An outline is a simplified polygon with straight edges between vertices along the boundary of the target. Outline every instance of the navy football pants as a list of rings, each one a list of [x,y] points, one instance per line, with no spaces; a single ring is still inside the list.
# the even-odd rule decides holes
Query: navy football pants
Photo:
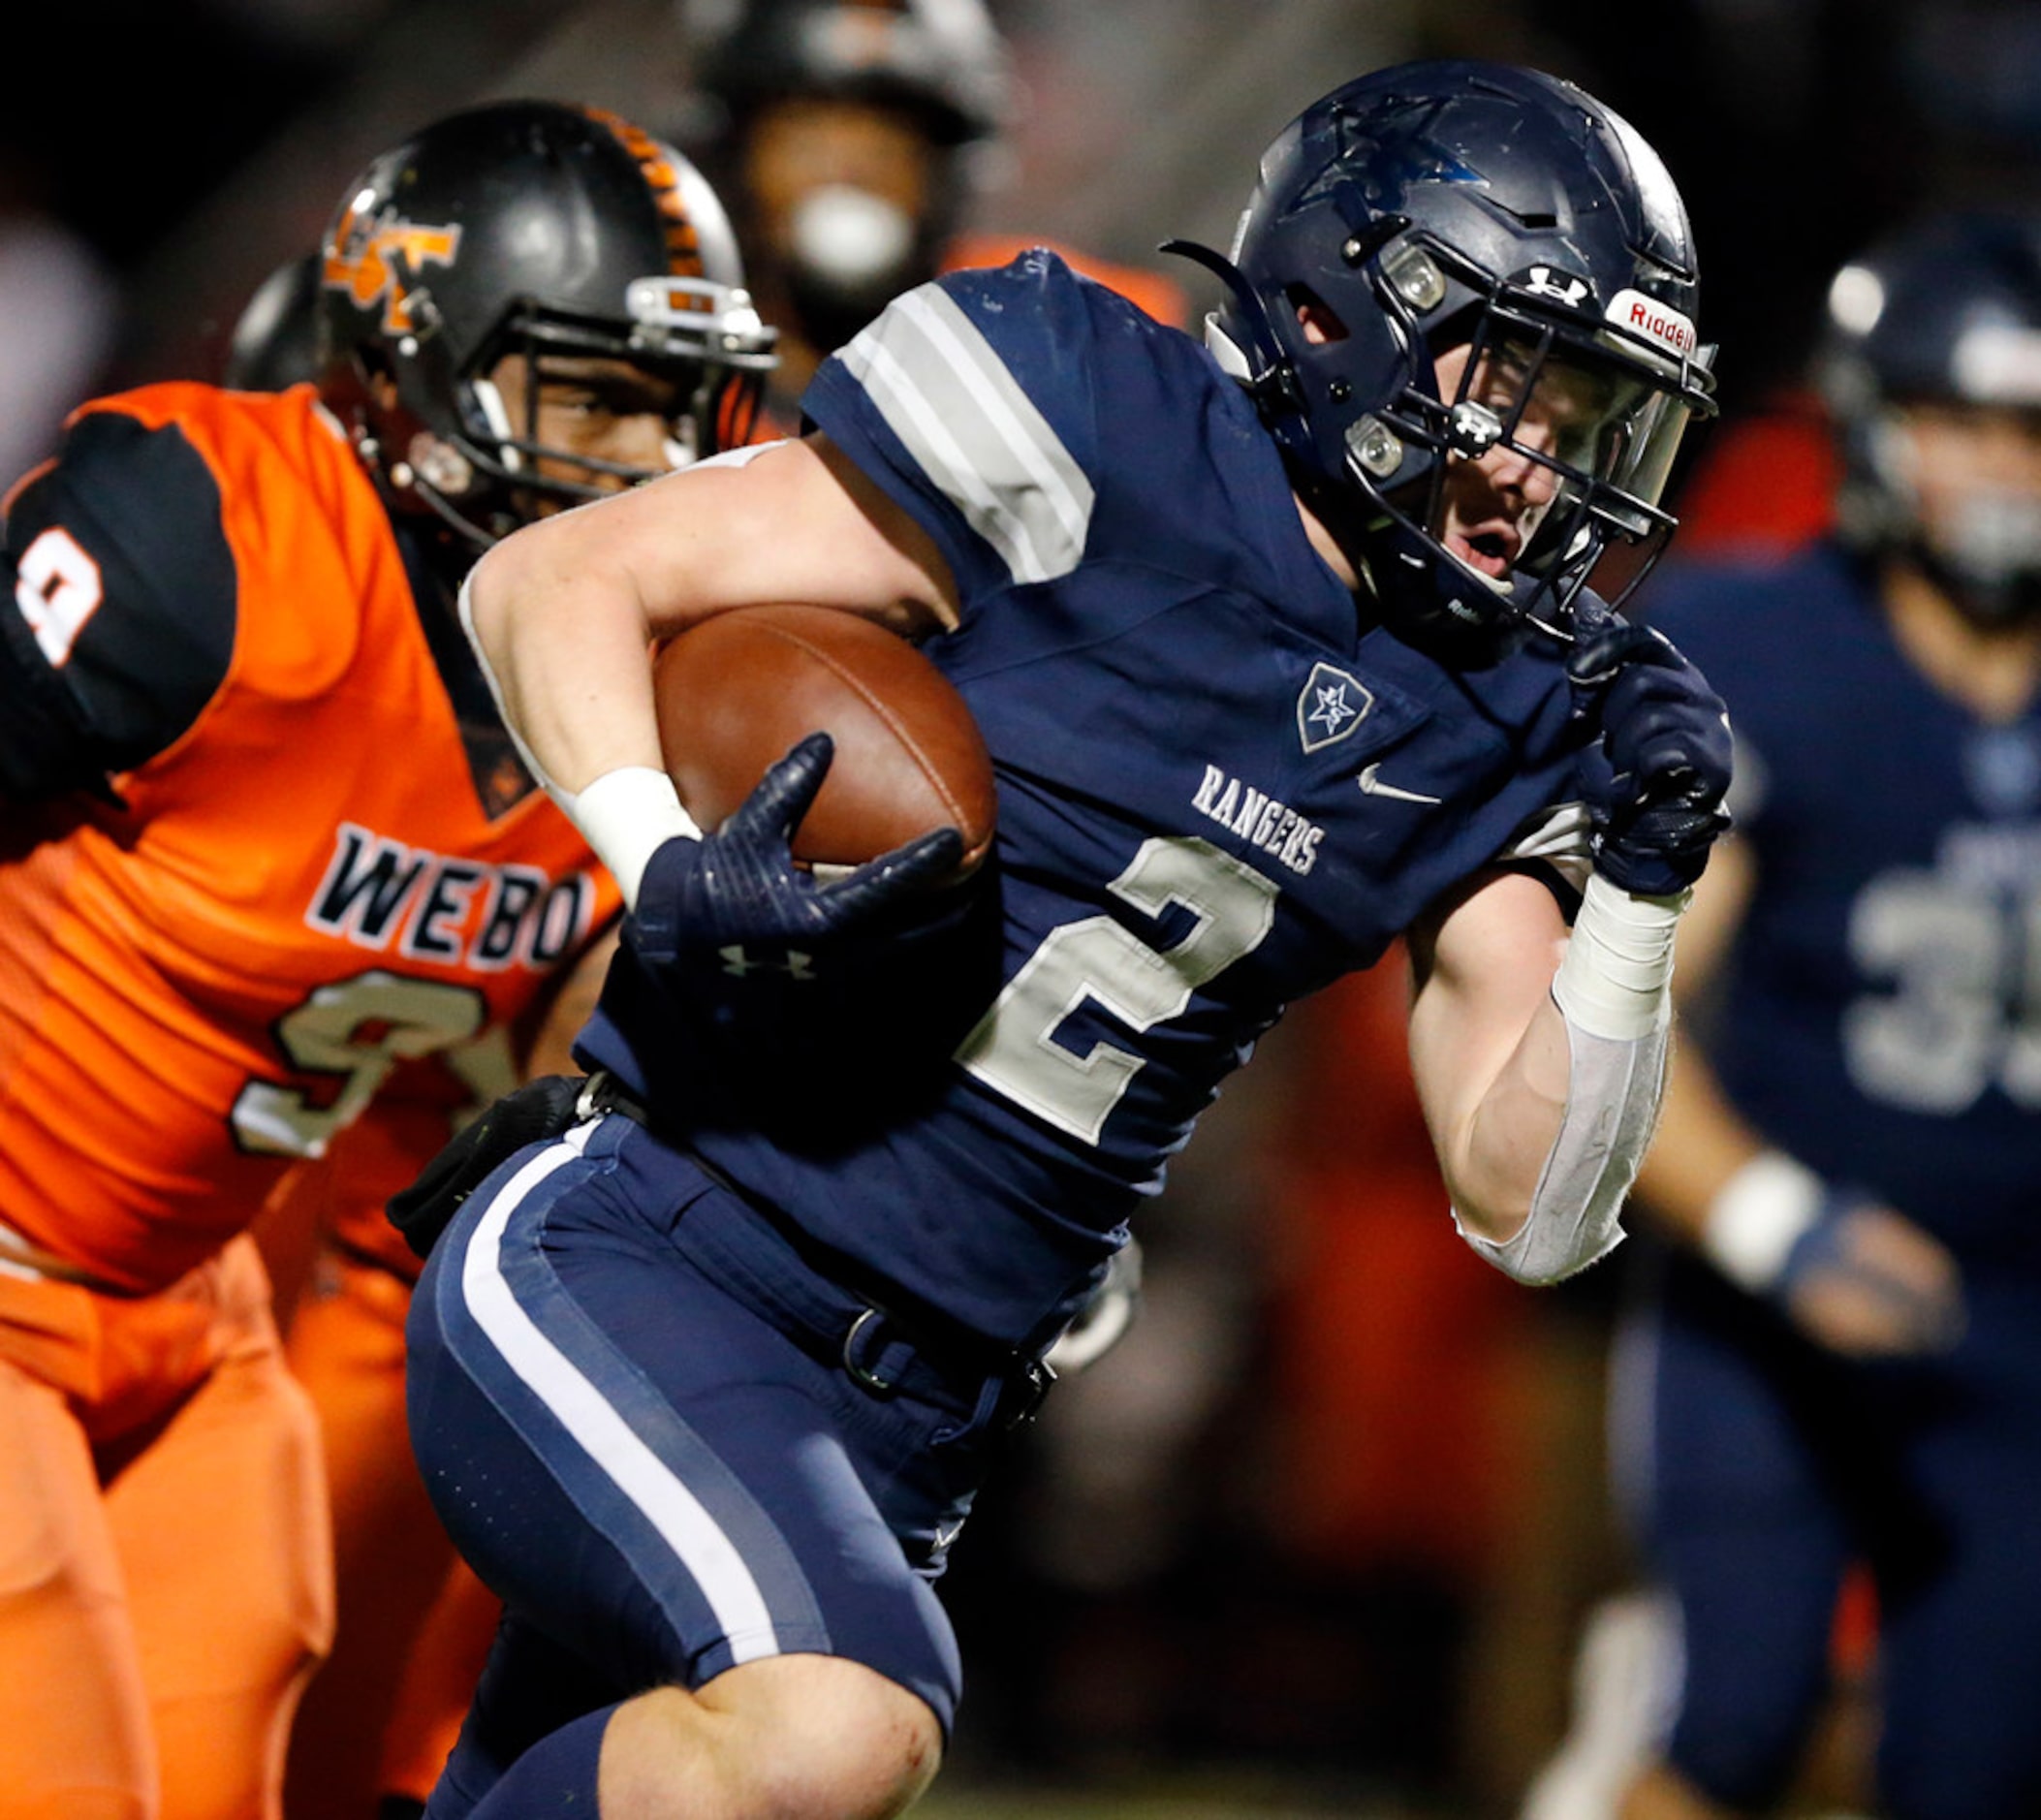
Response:
[[[961,1679],[952,1630],[929,1585],[967,1509],[994,1432],[996,1386],[914,1379],[916,1389],[875,1396],[814,1340],[817,1328],[856,1321],[859,1299],[815,1275],[753,1208],[625,1116],[612,1114],[515,1154],[475,1193],[432,1252],[409,1319],[409,1408],[414,1446],[436,1507],[463,1553],[510,1611],[456,1754],[433,1800],[433,1820],[463,1814],[522,1748],[578,1714],[661,1682],[696,1688],[730,1667],[777,1653],[818,1651],[861,1661],[920,1695],[949,1729]]]
[[[1702,1790],[1730,1806],[1758,1807],[1775,1800],[1792,1772],[1825,1690],[1837,1593],[1853,1560],[1870,1566],[1880,1612],[1877,1693],[1883,1717],[1877,1773],[1883,1809],[1899,1820],[1996,1820],[2041,1812],[2041,1283],[1988,1278],[1969,1284],[1970,1327],[1956,1352],[1939,1361],[1853,1365],[1824,1353],[1689,1261],[1676,1261],[1653,1323],[1624,1350],[1649,1376],[1615,1391],[1646,1414],[1616,1442],[1636,1491],[1649,1554],[1679,1601],[1685,1662],[1668,1760]]]

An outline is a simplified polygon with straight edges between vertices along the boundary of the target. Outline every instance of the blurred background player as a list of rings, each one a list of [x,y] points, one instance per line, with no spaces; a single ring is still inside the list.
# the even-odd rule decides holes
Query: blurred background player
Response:
[[[75,417],[58,456],[16,488],[6,522],[14,611],[0,615],[0,787],[10,809],[0,886],[0,1424],[9,1469],[0,1488],[0,1679],[12,1716],[0,1733],[0,1804],[13,1816],[144,1811],[174,1820],[278,1813],[285,1725],[332,1623],[327,1493],[311,1409],[282,1362],[251,1225],[300,1158],[347,1158],[351,1205],[378,1209],[474,1109],[510,1084],[550,991],[617,908],[613,885],[518,762],[453,611],[468,564],[505,530],[741,438],[770,359],[717,200],[686,160],[618,117],[545,103],[506,103],[448,117],[381,156],[349,188],[321,253],[327,333],[319,384],[271,394],[176,383],[91,402]]]
[[[771,382],[772,414],[789,429],[797,423],[799,397],[823,357],[851,338],[892,297],[948,268],[1003,263],[1034,237],[970,233],[970,206],[997,173],[1002,133],[1020,100],[1006,44],[979,0],[683,0],[680,10],[694,92],[680,139],[733,208],[762,314],[780,329],[780,362]],[[1187,300],[1174,279],[1052,242],[1076,267],[1116,288],[1160,320],[1184,326]]]
[[[296,384],[318,382],[324,362],[322,336],[324,252],[316,248],[279,264],[253,292],[235,324],[222,366],[221,382],[232,390],[283,391]]]
[[[1679,983],[1701,1034],[1677,1056],[1662,1128],[1640,1179],[1639,1200],[1669,1238],[1615,1356],[1613,1420],[1619,1482],[1668,1603],[1626,1599],[1599,1616],[1577,1740],[1530,1804],[1539,1820],[1612,1813],[1638,1820],[1768,1810],[1804,1777],[1838,1667],[1864,1660],[1845,1586],[1868,1585],[1875,1620],[1875,1772],[1859,1796],[1899,1820],[1997,1820],[2041,1809],[2041,1564],[2030,1544],[2041,1480],[2041,998],[2034,970],[2041,894],[2041,221],[2028,214],[1939,212],[1886,237],[1834,277],[1818,376],[1839,447],[1836,533],[1794,553],[1666,568],[1642,598],[1653,621],[1698,657],[1731,703],[1739,740],[1737,820],[1680,934]]]

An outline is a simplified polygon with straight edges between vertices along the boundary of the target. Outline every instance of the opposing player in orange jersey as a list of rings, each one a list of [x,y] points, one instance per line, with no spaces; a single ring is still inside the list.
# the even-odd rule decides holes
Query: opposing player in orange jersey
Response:
[[[518,102],[451,116],[376,160],[352,185],[323,246],[326,360],[320,384],[265,395],[179,383],[93,401],[76,414],[58,456],[10,496],[5,536],[13,607],[0,606],[0,1804],[11,1820],[236,1820],[276,1814],[290,1712],[332,1624],[327,1491],[309,1404],[284,1366],[252,1224],[292,1169],[344,1144],[355,1205],[373,1206],[413,1175],[465,1114],[511,1083],[528,1023],[617,908],[616,888],[521,765],[457,623],[456,585],[479,551],[514,525],[742,439],[770,356],[714,193],[681,156],[612,115]]]

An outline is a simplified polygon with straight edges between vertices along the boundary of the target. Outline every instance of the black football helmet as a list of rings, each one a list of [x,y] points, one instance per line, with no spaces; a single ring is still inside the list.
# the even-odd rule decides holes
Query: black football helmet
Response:
[[[779,306],[788,310],[806,339],[825,349],[848,339],[894,296],[933,274],[1010,111],[1013,90],[1004,42],[980,0],[700,0],[682,11],[690,25],[697,106],[706,105],[705,162],[729,174],[724,191],[744,215],[744,239],[759,262],[772,249]],[[895,114],[926,147],[925,194],[912,213],[892,198],[845,181],[815,182],[784,204],[786,219],[769,220],[763,198],[751,193],[748,148],[777,110],[790,103],[846,102]]]
[[[293,385],[317,379],[324,361],[319,337],[322,303],[322,256],[315,251],[297,256],[276,267],[251,295],[233,329],[223,368],[223,383],[234,390],[282,391]]]
[[[1392,68],[1351,81],[1305,110],[1269,147],[1228,258],[1181,241],[1168,244],[1218,272],[1229,293],[1208,324],[1208,346],[1253,397],[1302,494],[1368,579],[1385,620],[1407,633],[1487,640],[1538,626],[1565,638],[1571,602],[1612,538],[1642,546],[1632,587],[1675,523],[1658,503],[1687,421],[1713,412],[1711,352],[1697,341],[1698,267],[1683,204],[1656,153],[1626,122],[1574,85],[1534,71],[1471,60],[1431,60]],[[1554,474],[1557,491],[1497,580],[1459,558],[1441,539],[1447,465],[1505,446]],[[1517,437],[1526,410],[1559,402],[1568,426],[1550,448]],[[1471,349],[1455,394],[1441,397],[1434,361],[1461,345]]]
[[[480,107],[440,120],[373,161],[352,186],[323,239],[321,282],[326,341],[321,390],[393,501],[433,511],[472,545],[487,545],[534,517],[548,498],[572,502],[598,496],[603,473],[638,481],[650,475],[542,446],[535,437],[541,356],[616,359],[675,384],[682,402],[672,422],[673,466],[748,438],[776,337],[753,309],[727,215],[709,184],[678,151],[612,114],[550,102],[516,101]],[[506,355],[527,361],[526,421],[512,424],[490,374]],[[541,457],[586,474],[586,481],[541,474]]]
[[[1971,488],[1956,519],[1931,532],[1921,519],[1898,418],[1906,405],[1929,404],[2041,413],[2041,217],[2025,211],[1948,211],[1905,225],[1840,267],[1830,287],[1815,374],[1838,433],[1842,462],[1837,529],[1845,541],[1875,555],[1900,553],[1920,566],[1962,610],[1983,624],[2004,624],[2041,611],[2041,502],[2024,490]]]
[[[835,96],[900,108],[919,116],[936,142],[955,145],[989,138],[1001,129],[1013,95],[1005,46],[980,0],[722,0],[710,7],[698,2],[682,11],[693,22],[695,80],[739,118],[750,109],[792,95]]]

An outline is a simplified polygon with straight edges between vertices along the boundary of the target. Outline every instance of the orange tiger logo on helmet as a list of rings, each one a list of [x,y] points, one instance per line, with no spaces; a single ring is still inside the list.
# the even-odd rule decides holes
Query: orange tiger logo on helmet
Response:
[[[411,329],[410,289],[420,269],[426,265],[453,266],[462,231],[458,225],[429,226],[405,221],[391,208],[371,218],[350,208],[340,221],[325,253],[322,281],[325,288],[347,291],[358,307],[366,311],[383,299],[383,329],[392,335]]]

